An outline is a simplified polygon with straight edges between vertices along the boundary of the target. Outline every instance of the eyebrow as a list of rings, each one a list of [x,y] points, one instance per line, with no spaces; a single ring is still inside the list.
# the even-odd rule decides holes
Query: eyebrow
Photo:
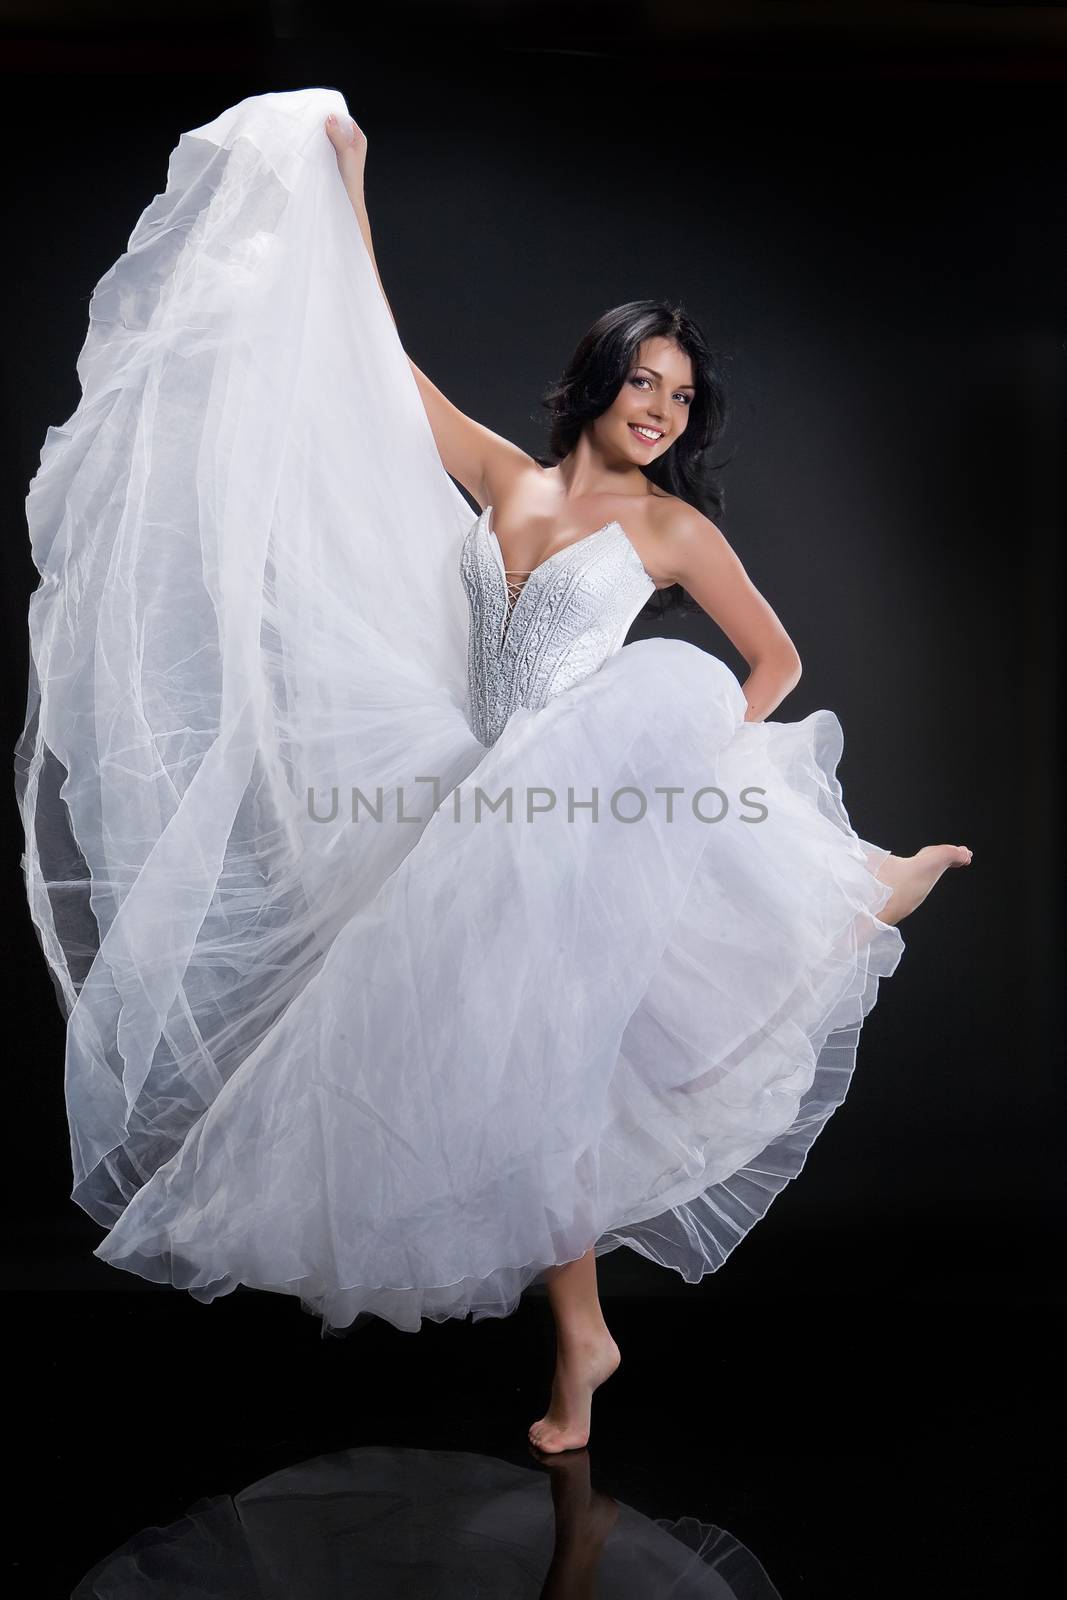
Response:
[[[643,370],[648,372],[658,378],[662,378],[662,374],[656,370],[644,364],[638,364],[638,370]],[[695,386],[691,384],[681,384],[674,386],[679,389],[691,389],[695,394]]]

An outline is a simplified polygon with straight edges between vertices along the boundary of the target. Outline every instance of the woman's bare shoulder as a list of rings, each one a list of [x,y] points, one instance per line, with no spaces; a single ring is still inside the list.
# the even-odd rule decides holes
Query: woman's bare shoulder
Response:
[[[691,503],[658,487],[649,500],[649,528],[656,542],[663,567],[675,573],[675,581],[682,581],[680,574],[689,567],[695,553],[714,548],[723,553],[730,549],[727,539],[715,522]]]
[[[650,513],[657,531],[667,532],[676,528],[684,533],[692,533],[710,529],[720,532],[715,523],[691,503],[657,486],[650,496]]]

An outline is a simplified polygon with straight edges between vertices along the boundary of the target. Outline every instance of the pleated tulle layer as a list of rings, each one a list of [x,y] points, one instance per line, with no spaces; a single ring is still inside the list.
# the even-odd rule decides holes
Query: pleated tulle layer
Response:
[[[542,709],[518,711],[489,751],[471,733],[460,547],[474,514],[442,468],[410,368],[382,299],[321,123],[342,97],[316,89],[249,99],[181,139],[158,194],[92,297],[77,412],[48,434],[26,508],[41,583],[30,605],[31,682],[17,768],[30,908],[67,1022],[65,1086],[76,1202],[108,1230],[99,1258],[209,1300],[242,1284],[294,1294],[332,1330],[371,1313],[409,1330],[426,1318],[505,1316],[545,1266],[625,1245],[693,1280],[718,1267],[790,1179],[849,1086],[861,1024],[903,948],[900,933],[877,919],[891,891],[873,874],[886,853],[856,837],[836,782],[841,726],[825,709],[797,722],[747,723],[737,678],[707,652],[662,638],[629,645]]]

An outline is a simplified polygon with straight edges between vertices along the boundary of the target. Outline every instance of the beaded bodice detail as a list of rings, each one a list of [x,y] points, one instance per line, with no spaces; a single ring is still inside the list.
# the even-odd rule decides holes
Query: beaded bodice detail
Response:
[[[461,550],[461,573],[470,606],[468,677],[471,726],[478,740],[487,746],[494,744],[512,713],[520,706],[536,709],[590,674],[622,646],[633,620],[656,587],[628,536],[616,520],[554,552],[519,583],[509,582],[499,544],[489,525],[492,508],[487,505],[468,532]]]

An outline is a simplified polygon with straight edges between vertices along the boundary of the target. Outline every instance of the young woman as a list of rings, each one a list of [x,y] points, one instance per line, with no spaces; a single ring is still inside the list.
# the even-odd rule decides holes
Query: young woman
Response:
[[[510,1315],[527,1284],[544,1274],[559,1336],[551,1404],[529,1438],[550,1453],[587,1443],[592,1393],[620,1362],[598,1300],[595,1257],[623,1244],[693,1280],[717,1268],[786,1184],[848,1088],[862,1022],[903,950],[897,925],[969,850],[937,844],[901,858],[857,838],[836,781],[841,725],[826,709],[795,723],[766,720],[799,678],[798,652],[705,508],[718,505],[703,461],[724,420],[722,385],[701,334],[683,311],[647,300],[614,309],[590,328],[550,398],[553,460],[539,460],[459,412],[404,354],[376,269],[362,186],[366,143],[333,90],[253,97],[180,140],[167,181],[92,298],[78,411],[48,437],[26,507],[42,583],[31,604],[31,697],[18,755],[29,903],[68,1018],[67,1087],[77,1202],[109,1229],[98,1257],[209,1300],[242,1284],[293,1294],[332,1332],[374,1314],[412,1331],[427,1317]],[[622,646],[637,612],[675,585],[712,615],[752,668],[743,685],[708,652],[662,637]],[[453,477],[483,509],[475,520]]]

